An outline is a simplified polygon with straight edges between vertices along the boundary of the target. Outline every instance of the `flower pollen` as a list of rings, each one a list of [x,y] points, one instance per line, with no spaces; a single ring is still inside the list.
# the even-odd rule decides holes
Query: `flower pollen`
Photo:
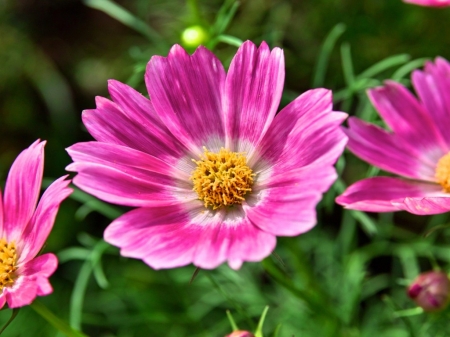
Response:
[[[201,160],[191,160],[197,164],[197,168],[193,171],[190,180],[193,180],[193,190],[197,192],[200,200],[204,201],[204,207],[212,206],[213,209],[217,209],[223,206],[230,206],[242,203],[246,194],[251,191],[255,174],[248,166],[246,156],[242,153],[232,152],[223,148],[217,153],[210,152],[204,147],[204,154],[200,156]]]
[[[441,158],[440,159],[437,164],[436,169],[435,177],[438,183],[443,187],[445,192],[450,192],[450,152],[449,152]]]
[[[0,290],[7,286],[9,286],[13,284],[16,277],[15,272],[17,269],[16,263],[17,259],[15,243],[14,242],[8,243],[3,237],[0,241]]]

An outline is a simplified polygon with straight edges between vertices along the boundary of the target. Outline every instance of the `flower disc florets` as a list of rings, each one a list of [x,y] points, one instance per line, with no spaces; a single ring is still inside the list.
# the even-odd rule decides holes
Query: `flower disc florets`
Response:
[[[3,237],[0,241],[0,290],[6,286],[10,286],[14,283],[15,275],[15,271],[17,270],[16,263],[17,258],[16,251],[15,242],[8,243]]]
[[[197,192],[200,200],[204,201],[204,207],[212,206],[215,209],[225,206],[230,206],[242,203],[246,194],[251,191],[255,174],[247,165],[247,161],[246,156],[242,153],[232,152],[223,148],[217,153],[210,152],[204,146],[204,154],[200,156],[201,160],[192,160],[197,164],[197,168],[193,171],[190,179],[193,181],[193,190]]]
[[[438,183],[443,187],[445,192],[450,192],[450,153],[449,153],[445,155],[437,162],[435,177]]]

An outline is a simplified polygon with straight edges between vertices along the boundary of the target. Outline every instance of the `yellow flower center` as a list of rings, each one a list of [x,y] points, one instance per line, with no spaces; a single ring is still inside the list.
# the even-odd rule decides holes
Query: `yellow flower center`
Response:
[[[246,156],[242,153],[231,152],[223,148],[217,153],[210,152],[204,146],[204,154],[200,156],[201,160],[196,160],[192,159],[197,165],[190,178],[193,182],[193,190],[197,192],[200,200],[204,201],[204,207],[212,206],[215,209],[225,206],[230,206],[242,203],[246,194],[251,191],[251,187],[253,183],[253,178],[255,175],[251,169],[247,166],[247,161]]]
[[[13,242],[8,243],[3,237],[0,241],[0,290],[7,286],[9,286],[13,284],[16,277],[15,272],[17,270],[16,261],[17,259],[15,243]]]

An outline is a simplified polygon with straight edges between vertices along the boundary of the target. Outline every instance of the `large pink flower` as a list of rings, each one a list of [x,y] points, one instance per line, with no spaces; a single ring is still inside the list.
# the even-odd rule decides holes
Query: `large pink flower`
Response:
[[[385,212],[403,210],[416,214],[436,214],[450,211],[450,64],[442,58],[437,58],[435,63],[427,62],[424,71],[415,70],[412,75],[413,84],[420,100],[416,99],[408,90],[398,83],[387,81],[384,86],[368,90],[369,97],[381,116],[392,131],[387,131],[377,126],[369,124],[353,117],[349,119],[349,127],[346,131],[349,138],[348,148],[359,157],[371,164],[387,171],[405,177],[375,177],[359,181],[348,188],[336,201],[347,208],[376,212]]]
[[[15,308],[30,304],[36,297],[50,294],[53,291],[48,279],[57,268],[57,257],[53,254],[49,253],[35,257],[41,249],[51,230],[60,204],[72,191],[67,185],[71,182],[61,177],[49,186],[36,206],[39,196],[43,173],[44,155],[44,148],[45,142],[36,141],[16,158],[11,168],[6,182],[3,202],[0,198],[0,309],[7,301],[9,308]]]
[[[241,46],[233,59],[227,74],[218,59],[204,47],[199,47],[191,57],[178,45],[174,46],[167,57],[153,56],[148,65],[145,78],[151,101],[124,84],[113,80],[108,83],[112,101],[97,97],[97,109],[82,112],[84,124],[97,141],[74,144],[68,151],[74,161],[67,169],[78,173],[73,182],[82,189],[106,201],[138,208],[116,219],[105,231],[105,241],[120,247],[122,256],[142,259],[153,268],[171,268],[193,263],[200,268],[214,268],[226,261],[236,270],[245,261],[259,261],[271,253],[276,243],[276,236],[293,236],[310,230],[316,223],[315,205],[337,177],[333,165],[343,150],[347,139],[339,127],[347,114],[332,111],[331,93],[324,89],[311,90],[303,94],[285,108],[274,119],[281,97],[284,79],[284,59],[282,49],[274,48],[271,52],[265,42],[258,48],[248,40]]]
[[[450,6],[450,0],[403,0],[404,2],[418,5],[423,6],[437,7],[441,7]]]

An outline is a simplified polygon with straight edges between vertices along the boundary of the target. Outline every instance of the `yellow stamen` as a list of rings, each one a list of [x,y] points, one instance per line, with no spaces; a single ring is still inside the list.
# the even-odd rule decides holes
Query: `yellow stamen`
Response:
[[[204,207],[212,206],[215,209],[225,206],[230,206],[242,203],[246,194],[251,191],[251,187],[253,183],[253,178],[255,175],[251,169],[247,166],[247,159],[243,153],[231,152],[223,148],[217,153],[210,152],[204,147],[204,154],[200,156],[201,160],[191,160],[197,164],[197,168],[193,171],[190,179],[193,181],[193,190],[197,192],[200,200],[204,201]]]
[[[8,243],[3,237],[0,241],[0,290],[4,288],[5,286],[9,286],[13,284],[16,277],[15,271],[17,270],[16,262],[17,260],[16,250],[15,243],[13,242]]]

